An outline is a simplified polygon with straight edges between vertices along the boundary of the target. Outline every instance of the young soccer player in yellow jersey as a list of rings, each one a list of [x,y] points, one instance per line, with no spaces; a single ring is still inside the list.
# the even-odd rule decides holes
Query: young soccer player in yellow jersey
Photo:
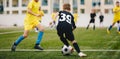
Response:
[[[41,6],[39,9],[39,14],[42,16],[38,17],[40,24],[42,20],[43,15],[44,17],[44,13],[41,9]],[[39,32],[38,28],[36,26],[35,31],[35,32]]]
[[[119,1],[116,1],[116,5],[113,9],[114,17],[112,25],[109,25],[111,26],[107,29],[107,33],[110,34],[110,31],[117,21],[118,25],[118,33],[120,33],[120,28],[119,24],[120,20],[120,8]]]
[[[74,19],[75,24],[76,24],[79,16],[78,17],[77,9],[74,14],[73,13]]]
[[[39,45],[42,39],[43,35],[44,28],[43,27],[39,22],[39,18],[41,15],[39,13],[40,4],[39,0],[31,0],[31,3],[30,1],[27,7],[27,11],[26,16],[24,20],[24,31],[23,35],[22,35],[16,40],[12,46],[11,51],[15,51],[17,46],[21,41],[27,37],[28,37],[29,31],[34,28],[37,27],[39,30],[38,37],[36,41],[36,43],[34,47],[36,49],[42,50],[44,49],[39,46]]]
[[[56,22],[56,18],[55,18],[57,11],[55,9],[52,14],[51,15],[51,16],[54,22],[55,20]]]
[[[56,27],[56,20],[55,15],[56,17],[57,11],[55,9],[51,15],[52,19],[52,23],[51,21],[50,24],[49,24],[51,28],[54,27]]]

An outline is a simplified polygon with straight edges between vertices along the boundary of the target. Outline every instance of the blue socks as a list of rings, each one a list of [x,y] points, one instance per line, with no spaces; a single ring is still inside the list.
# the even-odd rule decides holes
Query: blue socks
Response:
[[[118,27],[118,31],[120,31],[120,27]]]
[[[36,41],[36,45],[39,45],[42,39],[44,32],[39,31],[41,32],[38,33],[38,37]],[[20,36],[14,43],[14,45],[18,46],[17,45],[24,39],[24,36]]]
[[[38,37],[36,41],[36,45],[39,45],[42,39],[44,32],[40,31],[38,34]]]
[[[15,42],[15,43],[13,44],[17,46],[24,38],[24,36],[20,36]]]

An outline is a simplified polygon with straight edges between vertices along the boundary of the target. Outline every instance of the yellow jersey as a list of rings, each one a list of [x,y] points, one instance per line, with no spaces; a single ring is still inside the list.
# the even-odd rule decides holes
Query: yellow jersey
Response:
[[[37,14],[39,14],[40,2],[36,2],[33,0],[28,4],[27,8],[30,8],[32,11],[33,12]],[[25,22],[26,22],[30,23],[35,21],[38,20],[38,17],[34,16],[35,15],[29,14],[28,12],[26,13]]]
[[[56,22],[56,17],[55,19],[56,13],[52,13],[51,16],[54,22],[55,20]]]
[[[42,10],[40,11],[39,12],[39,13],[41,16],[37,18],[39,18],[39,21],[43,20],[42,19],[42,15],[43,17],[44,16],[44,12]]]
[[[24,24],[24,29],[26,30],[30,30],[37,26],[39,23],[39,18],[38,17],[31,14],[27,12],[25,17]],[[33,0],[30,2],[29,3],[27,7],[28,10],[28,8],[32,10],[31,11],[35,13],[35,14],[39,14],[40,2],[36,2]]]
[[[74,22],[76,23],[78,18],[78,14],[76,13],[73,14],[74,18]]]
[[[116,21],[120,20],[120,11],[115,13],[114,14],[114,18],[113,22],[118,22]],[[117,7],[117,6],[113,8],[113,11],[117,11],[120,10],[120,7]]]

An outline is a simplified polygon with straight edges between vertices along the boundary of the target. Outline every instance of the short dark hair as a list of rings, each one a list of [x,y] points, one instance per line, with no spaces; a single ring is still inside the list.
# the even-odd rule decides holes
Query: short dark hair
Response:
[[[116,1],[116,3],[119,3],[119,1]]]
[[[70,5],[71,4],[66,3],[68,4],[64,4],[63,6],[63,10],[71,10]]]

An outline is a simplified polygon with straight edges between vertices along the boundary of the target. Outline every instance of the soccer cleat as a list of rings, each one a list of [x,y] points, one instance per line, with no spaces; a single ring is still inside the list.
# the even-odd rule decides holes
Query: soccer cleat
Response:
[[[15,51],[16,50],[16,46],[13,44],[11,48],[11,51]]]
[[[36,28],[34,28],[35,32],[39,32],[40,31]]]
[[[37,30],[35,30],[35,32],[40,32]]]
[[[107,33],[110,34],[110,30],[107,29]]]
[[[78,54],[80,57],[86,57],[87,55],[81,52]]]
[[[120,33],[120,31],[116,31],[118,32],[119,35]]]
[[[43,50],[43,48],[38,45],[36,45],[35,44],[34,49]]]

